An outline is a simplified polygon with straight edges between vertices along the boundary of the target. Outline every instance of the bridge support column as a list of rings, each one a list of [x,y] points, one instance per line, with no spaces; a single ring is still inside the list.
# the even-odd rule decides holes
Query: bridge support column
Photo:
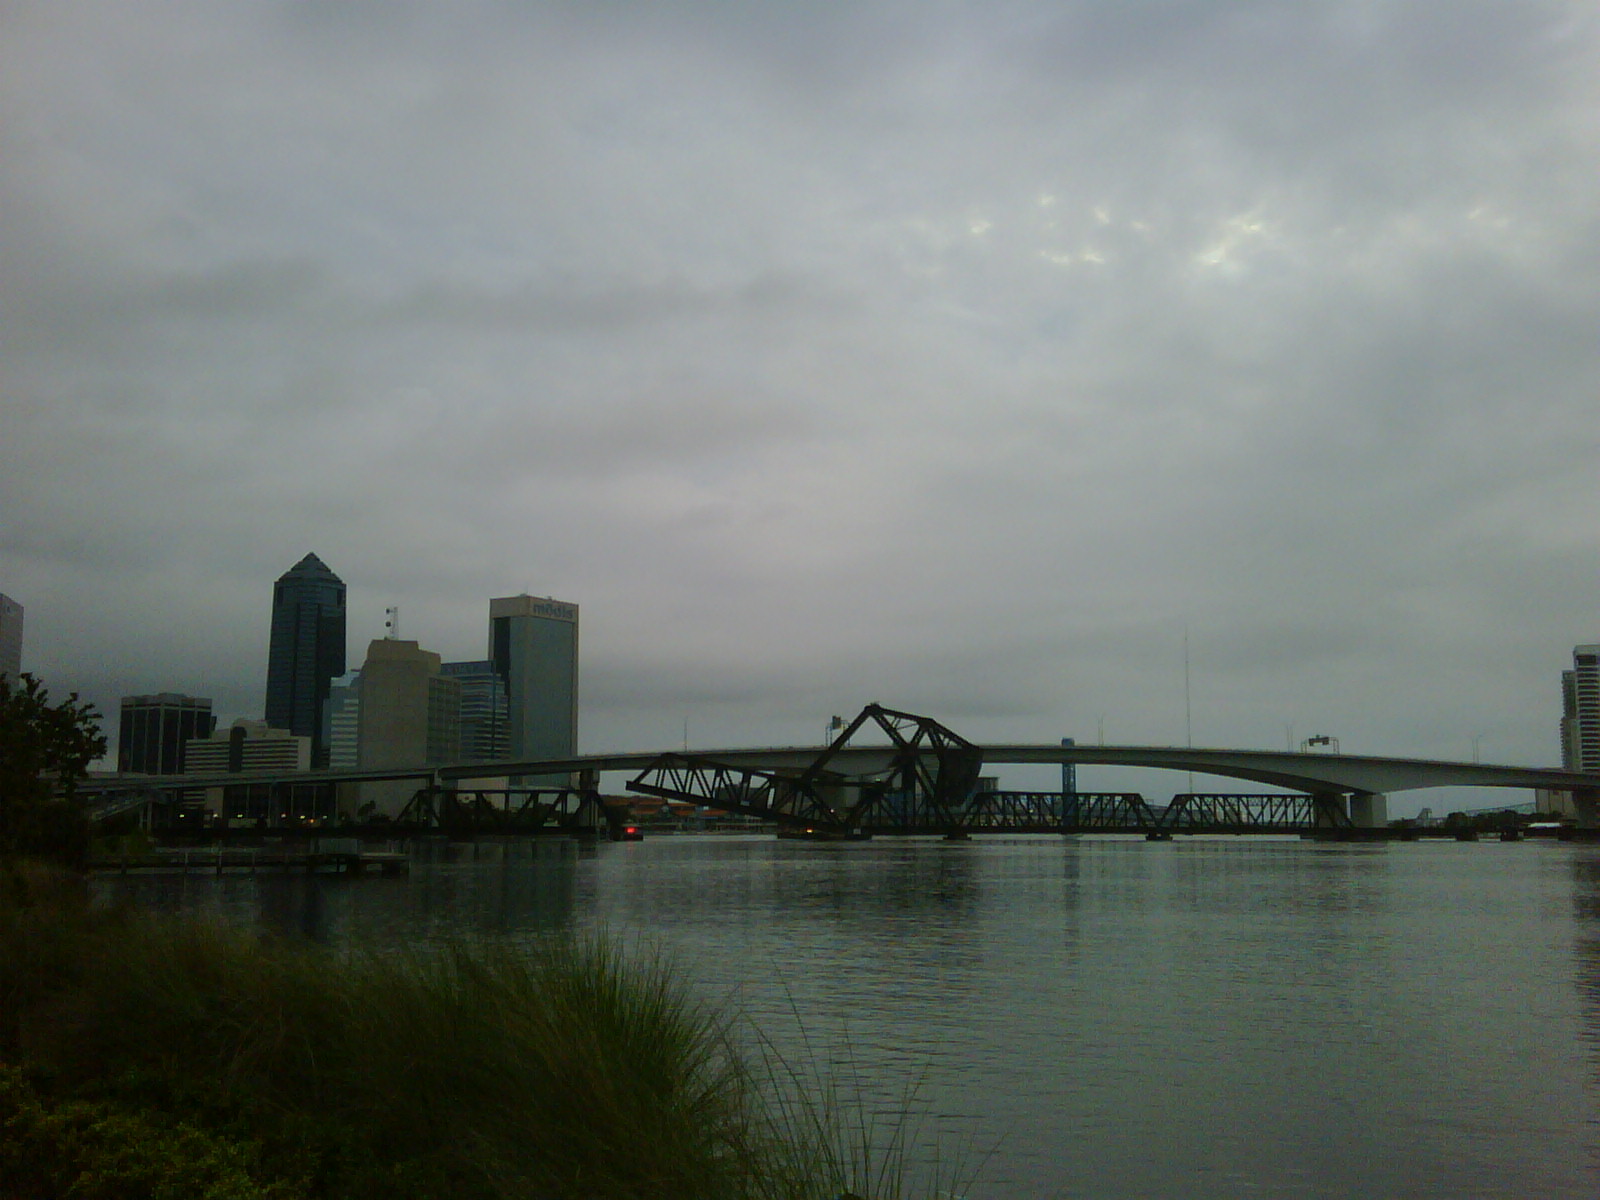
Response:
[[[1352,825],[1358,828],[1380,828],[1387,825],[1387,796],[1380,793],[1355,792],[1350,796],[1349,808]]]
[[[1571,794],[1577,818],[1577,826],[1581,829],[1600,829],[1600,789],[1586,788],[1574,788]]]
[[[1332,829],[1345,824],[1348,818],[1345,795],[1341,792],[1314,792],[1312,796],[1314,812],[1314,826],[1318,829]]]

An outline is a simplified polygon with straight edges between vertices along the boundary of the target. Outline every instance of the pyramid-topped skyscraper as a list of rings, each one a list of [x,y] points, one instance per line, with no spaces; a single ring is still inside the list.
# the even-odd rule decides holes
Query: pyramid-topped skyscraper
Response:
[[[345,672],[346,590],[342,581],[312,552],[276,581],[273,598],[265,710],[267,725],[311,738],[313,766],[326,766],[328,753],[324,738],[322,715],[331,681]]]

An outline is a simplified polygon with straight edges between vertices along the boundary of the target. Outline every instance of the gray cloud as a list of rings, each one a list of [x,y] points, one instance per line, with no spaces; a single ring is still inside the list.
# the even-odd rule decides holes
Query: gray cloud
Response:
[[[1282,745],[1289,727],[1338,733],[1349,750],[1458,755],[1551,762],[1559,670],[1572,643],[1595,639],[1600,223],[1595,172],[1600,21],[1560,3],[905,5],[507,4],[173,5],[154,12],[15,2],[0,15],[0,196],[9,228],[0,252],[0,588],[28,606],[27,665],[110,706],[122,691],[193,689],[242,714],[259,708],[270,581],[313,548],[351,584],[353,657],[398,601],[408,634],[454,658],[481,653],[487,597],[526,588],[584,604],[587,746],[675,744],[687,715],[698,743],[808,739],[833,710],[880,699],[992,736],[1182,741],[1184,632],[1188,631],[1195,740]]]

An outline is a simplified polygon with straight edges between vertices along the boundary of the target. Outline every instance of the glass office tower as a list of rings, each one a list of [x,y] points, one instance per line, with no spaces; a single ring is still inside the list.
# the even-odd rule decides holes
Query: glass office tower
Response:
[[[457,679],[461,685],[460,725],[461,758],[466,761],[490,761],[506,758],[508,738],[509,700],[504,681],[490,660],[444,663],[440,669],[443,675]]]
[[[577,753],[578,687],[578,605],[523,595],[490,600],[490,658],[495,672],[504,681],[508,706],[506,758],[517,761],[570,757]]]
[[[323,710],[332,680],[345,673],[346,595],[344,583],[314,554],[309,554],[276,582],[273,599],[265,712],[266,724],[311,739],[313,768],[328,766],[328,748],[324,740]]]

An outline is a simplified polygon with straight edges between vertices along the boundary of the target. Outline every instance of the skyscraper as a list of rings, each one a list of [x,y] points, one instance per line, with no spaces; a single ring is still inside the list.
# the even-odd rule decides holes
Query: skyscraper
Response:
[[[118,742],[117,767],[119,772],[166,775],[183,773],[186,765],[185,744],[192,739],[211,738],[215,727],[211,700],[173,693],[122,697]]]
[[[492,662],[485,660],[441,664],[441,674],[459,680],[461,687],[460,721],[461,737],[461,757],[467,761],[491,761],[505,758],[508,733],[508,697],[504,681],[496,671]]]
[[[524,595],[490,600],[489,658],[504,683],[508,699],[507,757],[513,760],[569,757],[577,753],[579,608],[576,604]]]
[[[381,638],[370,643],[359,681],[358,762],[362,768],[409,767],[455,761],[460,755],[461,683],[440,673],[440,655],[421,649],[417,642]],[[362,783],[360,799],[372,802],[383,815],[395,816],[418,788],[417,780]]]
[[[440,655],[421,649],[417,642],[391,639],[372,640],[359,677],[358,764],[363,767],[405,767],[454,761],[460,754],[460,682],[440,673]]]
[[[323,740],[323,709],[331,681],[345,672],[346,592],[343,582],[314,554],[309,554],[276,581],[273,599],[265,711],[267,725],[311,739],[313,767],[326,766],[328,752]]]
[[[324,707],[323,724],[324,742],[328,750],[328,767],[336,769],[352,769],[358,767],[360,693],[359,684],[361,673],[359,669],[344,674],[331,682],[328,697]]]
[[[1563,718],[1561,724],[1562,758],[1563,767],[1570,770],[1600,771],[1600,643],[1573,647],[1573,670],[1563,672]]]
[[[0,593],[0,675],[14,681],[20,673],[24,609],[22,605]]]

